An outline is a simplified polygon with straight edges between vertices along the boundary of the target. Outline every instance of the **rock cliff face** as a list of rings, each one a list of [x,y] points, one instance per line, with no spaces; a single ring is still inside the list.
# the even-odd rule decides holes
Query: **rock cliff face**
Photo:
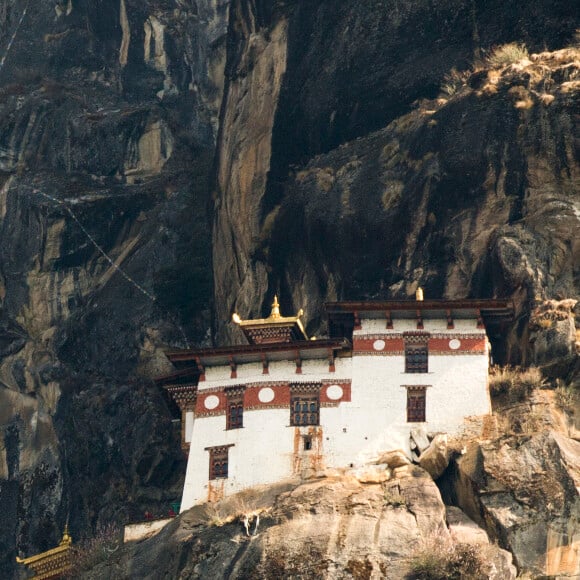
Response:
[[[413,281],[426,287],[428,295],[447,297],[513,295],[522,306],[540,286],[565,298],[573,287],[573,248],[577,178],[575,55],[559,62],[546,55],[534,64],[517,68],[476,66],[460,91],[443,102],[418,100],[435,98],[451,69],[464,70],[489,52],[492,45],[516,39],[525,40],[531,49],[561,47],[573,28],[565,28],[578,18],[569,11],[570,21],[556,24],[555,11],[539,3],[519,9],[501,3],[481,7],[469,2],[367,2],[318,2],[315,7],[297,2],[265,4],[232,3],[235,22],[228,56],[221,137],[218,141],[218,184],[213,249],[216,268],[216,304],[218,337],[233,338],[225,323],[234,309],[245,315],[260,313],[266,294],[280,291],[289,309],[304,306],[313,330],[320,324],[316,318],[322,300],[410,294]],[[549,217],[561,212],[570,217],[560,222]],[[246,123],[248,110],[252,110],[252,124]],[[539,31],[538,16],[547,26]],[[553,76],[545,67],[553,64]],[[562,3],[559,14],[568,12]]]
[[[384,466],[358,479],[354,474],[335,475],[298,486],[287,484],[288,492],[280,486],[239,496],[219,504],[209,511],[205,507],[194,508],[171,524],[156,537],[136,545],[125,547],[125,551],[109,561],[101,570],[95,569],[86,576],[92,578],[110,578],[111,571],[116,578],[155,578],[154,569],[163,569],[172,578],[353,578],[360,579],[381,578],[393,580],[403,578],[409,569],[409,554],[425,545],[446,546],[454,532],[465,543],[485,546],[488,542],[486,534],[474,524],[457,509],[452,518],[448,518],[438,490],[429,476],[421,468],[400,467],[390,481]],[[486,572],[481,577],[507,580],[516,577],[510,555],[503,550],[490,550]],[[471,542],[463,531],[467,528],[472,530]],[[244,524],[246,517],[249,523],[247,533]]]
[[[180,495],[175,483],[184,469],[167,407],[155,389],[140,382],[139,376],[155,376],[164,363],[161,347],[207,341],[211,301],[210,232],[207,214],[209,182],[222,90],[229,2],[216,0],[194,2],[111,0],[5,1],[0,5],[0,238],[3,250],[0,262],[1,329],[0,394],[0,576],[10,579],[17,550],[26,555],[54,546],[68,513],[76,537],[119,510],[148,510]]]
[[[257,315],[278,291],[284,312],[304,307],[311,332],[324,333],[319,307],[327,299],[408,296],[421,283],[429,297],[514,297],[519,313],[510,337],[492,337],[498,360],[547,362],[556,332],[573,363],[573,306],[566,321],[527,329],[534,298],[577,298],[579,249],[578,50],[570,47],[580,18],[572,2],[535,0],[516,6],[497,1],[293,0],[3,0],[0,9],[0,576],[12,577],[14,555],[32,553],[55,545],[67,515],[76,538],[104,521],[137,517],[146,509],[159,513],[178,495],[183,464],[167,404],[148,380],[166,369],[162,348],[206,344],[240,339],[226,323],[235,308],[242,316]],[[505,62],[489,60],[494,45],[523,41],[537,56]]]
[[[579,460],[580,448],[577,425],[566,420],[553,403],[553,391],[538,391],[527,401],[496,410],[500,437],[470,443],[466,453],[451,466],[448,473],[441,481],[446,501],[459,506],[480,525],[487,529],[492,537],[512,553],[519,570],[535,577],[573,578],[580,576],[580,558],[578,552],[580,513],[578,508],[580,483]]]

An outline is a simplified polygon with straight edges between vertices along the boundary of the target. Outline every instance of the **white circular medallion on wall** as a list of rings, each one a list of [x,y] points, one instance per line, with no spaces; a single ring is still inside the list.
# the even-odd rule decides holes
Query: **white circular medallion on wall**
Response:
[[[384,349],[386,344],[384,340],[379,339],[374,341],[373,346],[374,350],[379,351],[385,350]]]
[[[449,345],[450,349],[455,350],[459,349],[461,345],[461,341],[458,339],[452,339],[449,341]]]
[[[220,401],[218,396],[214,395],[209,395],[205,398],[204,403],[204,407],[209,410],[212,410],[218,407]]]
[[[338,400],[342,398],[343,394],[343,389],[340,385],[334,384],[333,385],[329,385],[326,389],[326,393],[328,398],[331,400]]]
[[[274,400],[275,397],[275,393],[273,389],[269,387],[265,387],[261,389],[260,389],[258,393],[258,397],[261,403],[268,403]]]

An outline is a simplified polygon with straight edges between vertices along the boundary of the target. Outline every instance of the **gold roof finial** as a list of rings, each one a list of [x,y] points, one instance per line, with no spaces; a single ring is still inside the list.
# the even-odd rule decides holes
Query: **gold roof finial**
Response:
[[[423,301],[424,297],[423,293],[423,289],[420,287],[418,287],[416,291],[416,300],[419,301]]]
[[[72,543],[72,539],[69,533],[68,524],[68,520],[67,522],[64,529],[62,538],[60,544],[59,543],[60,546],[69,545]]]
[[[272,309],[269,318],[272,319],[277,319],[281,317],[280,313],[280,309],[277,295],[274,295],[274,300],[272,304]]]
[[[240,326],[250,344],[261,344],[279,342],[290,342],[302,340],[309,340],[300,318],[305,314],[301,308],[296,315],[292,317],[281,316],[280,305],[277,294],[275,294],[271,306],[271,312],[267,318],[243,320],[237,312],[233,312],[232,321],[239,326]]]

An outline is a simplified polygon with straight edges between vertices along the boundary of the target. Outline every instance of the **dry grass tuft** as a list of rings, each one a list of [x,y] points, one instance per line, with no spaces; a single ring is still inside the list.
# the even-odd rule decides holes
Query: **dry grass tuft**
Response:
[[[514,42],[498,46],[493,48],[490,54],[487,56],[486,61],[491,67],[503,67],[529,58],[529,54],[525,44]]]
[[[77,578],[83,573],[93,568],[99,564],[111,558],[114,553],[122,546],[122,531],[116,524],[107,524],[97,527],[94,537],[86,539],[79,543],[72,546],[71,549],[72,569],[69,576],[71,578]]]
[[[508,366],[504,367],[494,366],[490,371],[489,380],[490,392],[493,397],[504,396],[511,402],[520,402],[525,400],[531,393],[535,389],[541,388],[545,383],[544,379],[539,368],[535,367],[531,367],[524,369]]]
[[[571,386],[567,385],[560,379],[558,379],[556,388],[554,394],[555,401],[560,409],[570,414],[573,413],[576,405],[577,395],[575,391]]]
[[[477,580],[487,577],[486,550],[487,546],[475,545],[462,543],[454,544],[448,540],[437,539],[426,542],[411,556],[409,563],[409,573],[406,577],[411,580],[446,580],[450,579]]]

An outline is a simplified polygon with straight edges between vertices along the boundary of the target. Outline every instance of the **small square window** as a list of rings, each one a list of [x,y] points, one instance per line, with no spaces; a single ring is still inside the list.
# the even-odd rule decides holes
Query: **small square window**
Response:
[[[238,429],[243,427],[244,387],[236,386],[234,387],[230,387],[226,389],[227,404],[226,423],[226,430]]]
[[[292,397],[291,408],[291,425],[299,426],[314,425],[319,425],[319,400],[318,396],[303,396],[305,395]]]
[[[243,404],[240,400],[240,402],[228,402],[228,409],[227,422],[226,429],[230,430],[233,429],[238,429],[243,427]]]
[[[228,478],[228,456],[229,446],[223,446],[221,447],[215,447],[206,449],[210,452],[209,471],[209,480]]]
[[[311,451],[313,447],[313,445],[312,436],[307,435],[303,437],[303,447],[304,451]]]
[[[407,422],[426,422],[426,387],[407,387]]]

